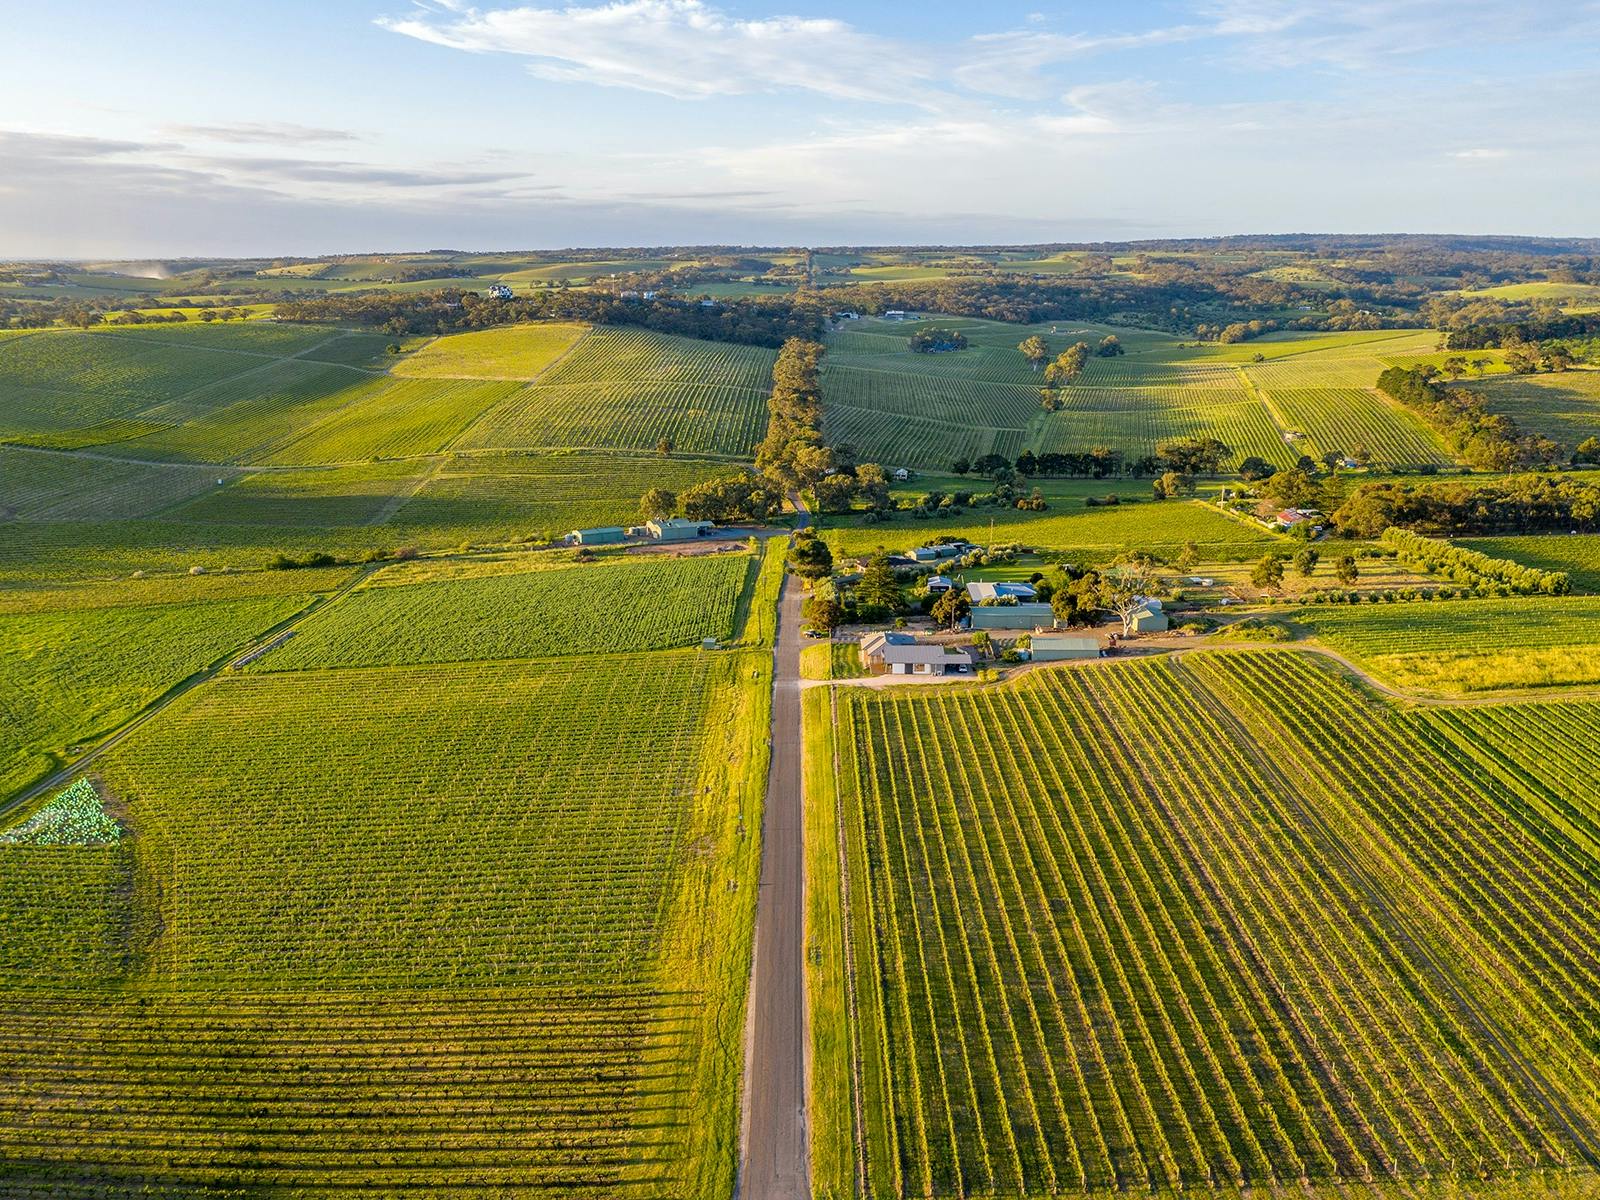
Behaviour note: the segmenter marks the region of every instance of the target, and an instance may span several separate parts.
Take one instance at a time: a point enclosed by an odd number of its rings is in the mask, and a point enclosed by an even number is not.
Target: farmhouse
[[[948,576],[935,574],[929,577],[926,584],[926,588],[929,593],[938,594],[951,590],[953,583]]]
[[[893,473],[893,478],[899,482],[904,482],[909,480],[911,476],[910,470],[904,467],[898,467]]]
[[[1031,629],[1041,626],[1052,626],[1055,614],[1048,603],[1017,603],[1019,604],[973,606],[969,612],[969,620],[971,629]]]
[[[597,527],[585,529],[575,529],[568,533],[563,540],[570,545],[589,545],[622,543],[626,538],[626,530],[622,527]]]
[[[951,674],[970,673],[973,661],[968,651],[943,646],[936,643],[923,643],[906,634],[877,632],[863,635],[860,644],[861,664],[872,674],[941,676]]]
[[[1314,529],[1320,527],[1324,516],[1319,510],[1306,508],[1280,510],[1275,516],[1274,522],[1280,529],[1289,530],[1309,523]]]
[[[487,293],[490,299],[505,301],[513,299],[513,291],[510,286],[500,283],[490,285]]]
[[[1015,581],[978,581],[966,584],[969,599],[974,605],[1014,600],[1020,603],[1034,599],[1037,594],[1036,590],[1030,583]]]
[[[673,542],[690,540],[711,535],[715,527],[712,521],[694,521],[683,518],[673,517],[664,519],[648,521],[643,528],[649,537],[662,542]]]
[[[1099,658],[1103,652],[1099,638],[1090,636],[1037,633],[1032,636],[1031,649],[1033,661],[1056,661]]]

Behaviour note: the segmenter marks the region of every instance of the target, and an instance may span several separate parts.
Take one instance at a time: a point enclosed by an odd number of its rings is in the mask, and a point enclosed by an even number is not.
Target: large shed
[[[1031,645],[1032,658],[1036,661],[1055,661],[1099,658],[1102,652],[1100,640],[1093,636],[1035,633],[1032,638]]]
[[[576,529],[567,534],[565,539],[569,544],[588,545],[622,543],[626,538],[626,530],[622,527],[596,527],[584,529]]]
[[[684,541],[709,536],[715,531],[714,523],[709,521],[695,521],[677,517],[647,521],[645,528],[651,538],[664,542]]]
[[[1041,625],[1048,626],[1053,623],[1054,613],[1049,603],[1020,603],[1012,605],[974,605],[969,611],[971,628],[975,630],[982,629],[1032,629]]]

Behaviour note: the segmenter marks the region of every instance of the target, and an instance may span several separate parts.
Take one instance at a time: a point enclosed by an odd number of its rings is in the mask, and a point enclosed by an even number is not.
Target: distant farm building
[[[861,665],[871,674],[883,674],[937,676],[971,673],[973,659],[967,651],[919,641],[909,635],[885,632],[864,634],[860,642]]]
[[[893,477],[896,481],[901,482],[908,481],[911,477],[911,472],[905,467],[895,468],[893,473]]]
[[[969,599],[974,605],[1015,600],[1020,603],[1034,599],[1038,593],[1031,583],[1017,581],[979,581],[966,584]]]
[[[488,289],[488,296],[492,299],[502,301],[507,301],[513,299],[513,291],[511,287],[500,283],[492,284]]]
[[[952,581],[948,576],[940,575],[933,575],[928,578],[926,586],[928,592],[936,594],[946,592],[952,589],[953,585]]]
[[[972,607],[969,611],[970,627],[975,630],[1000,629],[1032,629],[1053,624],[1054,614],[1050,605],[1045,603],[1020,603],[1008,605],[985,605]]]
[[[909,319],[909,314],[903,310],[888,310],[883,315],[884,319],[890,321],[903,321]]]
[[[622,527],[595,527],[584,529],[576,529],[568,533],[563,540],[568,544],[577,545],[618,544],[626,539],[626,530]]]
[[[1290,530],[1306,524],[1314,529],[1319,528],[1324,518],[1320,510],[1305,508],[1280,510],[1275,516],[1274,523],[1283,530]]]
[[[1032,636],[1031,647],[1033,661],[1056,661],[1099,658],[1103,649],[1098,638],[1091,636],[1081,636],[1046,633],[1037,633]]]
[[[646,523],[644,528],[650,538],[663,542],[673,542],[690,540],[711,535],[715,528],[714,523],[710,521],[696,521],[683,518],[673,517],[660,520],[652,520]]]
[[[907,552],[907,556],[914,561],[923,563],[934,562],[958,556],[961,552],[960,548],[954,544],[937,544],[915,548]]]

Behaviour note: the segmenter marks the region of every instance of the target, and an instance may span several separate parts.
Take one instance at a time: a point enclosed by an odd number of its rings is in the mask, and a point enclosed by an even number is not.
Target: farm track
[[[807,1021],[804,960],[805,892],[802,738],[799,670],[801,594],[796,582],[786,578],[780,595],[773,681],[770,766],[762,824],[762,849],[747,1029],[742,1142],[736,1196],[743,1200],[806,1200],[810,1195],[810,1162],[807,1111]],[[800,508],[800,527],[808,515]]]
[[[133,733],[189,692],[213,679],[240,659],[265,646],[286,640],[284,635],[296,629],[300,623],[351,592],[385,564],[373,564],[362,569],[336,591],[315,598],[303,608],[259,635],[246,647],[236,647],[210,666],[175,684],[70,764],[41,779],[0,804],[0,819],[42,793],[67,783],[87,766],[124,741]]]

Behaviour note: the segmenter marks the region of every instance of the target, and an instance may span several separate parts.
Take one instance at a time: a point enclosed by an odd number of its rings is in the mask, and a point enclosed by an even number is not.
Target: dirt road
[[[805,1088],[804,867],[799,666],[801,589],[797,579],[786,579],[780,599],[771,726],[772,751],[765,810],[747,1041],[743,1138],[738,1193],[740,1200],[802,1200],[810,1196],[809,1147]]]

